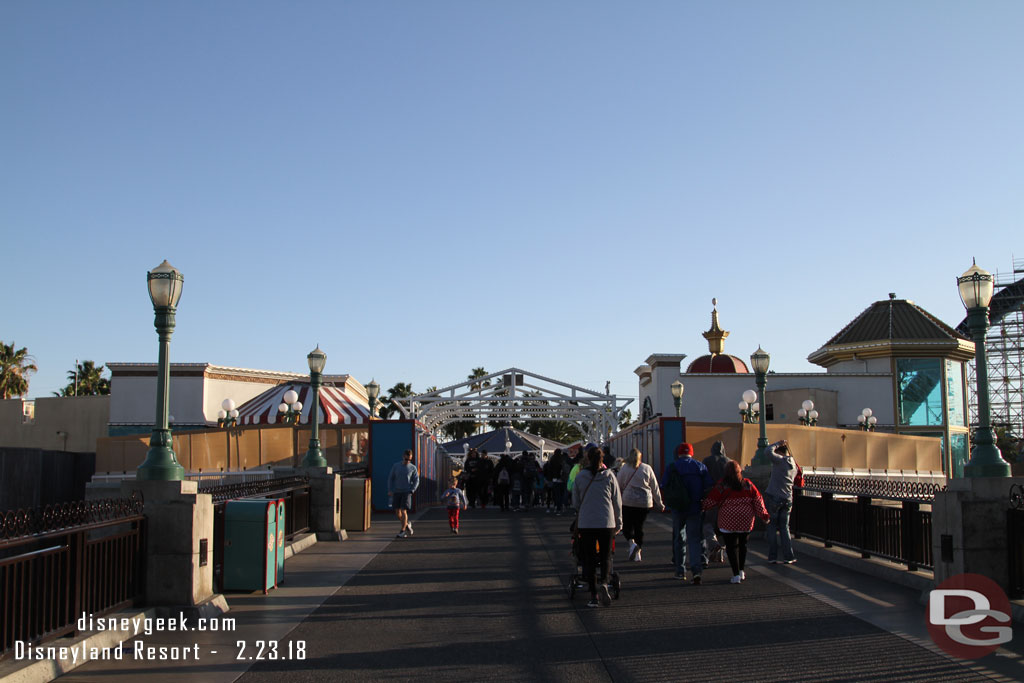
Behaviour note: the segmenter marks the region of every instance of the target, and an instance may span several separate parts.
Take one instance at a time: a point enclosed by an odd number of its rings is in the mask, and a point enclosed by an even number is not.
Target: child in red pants
[[[459,534],[459,511],[468,508],[468,501],[464,492],[456,486],[456,478],[452,477],[449,480],[449,488],[444,491],[441,496],[441,500],[446,502],[450,527],[453,534]]]

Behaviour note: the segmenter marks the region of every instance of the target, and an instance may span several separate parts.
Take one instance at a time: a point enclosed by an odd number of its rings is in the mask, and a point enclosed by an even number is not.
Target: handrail
[[[137,491],[127,498],[75,501],[26,510],[11,510],[0,516],[0,547],[5,547],[67,533],[71,530],[78,530],[102,526],[142,517],[143,501],[141,493]]]

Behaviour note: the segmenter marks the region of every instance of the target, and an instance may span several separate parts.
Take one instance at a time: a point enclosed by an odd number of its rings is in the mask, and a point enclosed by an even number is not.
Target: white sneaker
[[[406,530],[409,536],[413,536],[414,532],[413,528],[410,522],[407,526]]]
[[[732,584],[739,584],[742,580],[741,576],[738,574],[733,576],[730,580],[731,585]]]
[[[741,581],[745,580],[746,576],[745,577],[745,572],[744,570],[740,570],[739,575]]]
[[[632,561],[635,560],[636,554],[638,551],[638,547],[636,543],[632,541],[630,541],[628,557],[628,560]]]
[[[634,560],[636,562],[640,562],[641,560],[641,552],[642,552],[640,548],[638,548],[635,555]]]
[[[405,531],[400,531],[400,532],[396,534],[396,538],[406,538],[407,535]]]

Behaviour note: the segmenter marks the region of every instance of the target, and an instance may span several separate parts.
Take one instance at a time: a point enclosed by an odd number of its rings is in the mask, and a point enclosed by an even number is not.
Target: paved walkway
[[[444,511],[436,508],[420,515],[412,538],[395,540],[396,522],[389,516],[375,514],[370,532],[350,534],[349,542],[318,544],[289,561],[286,586],[268,595],[227,595],[238,628],[230,633],[160,633],[145,639],[155,644],[200,645],[198,662],[92,662],[61,678],[79,682],[116,680],[244,682],[401,680],[432,681],[1003,681],[1024,679],[1022,633],[1004,650],[976,663],[960,663],[930,646],[918,593],[802,556],[798,565],[767,565],[760,544],[754,543],[744,584],[730,585],[728,566],[715,565],[706,572],[704,585],[694,586],[671,578],[668,517],[656,515],[650,519],[643,563],[618,563],[623,583],[621,598],[609,608],[586,608],[586,590],[570,600],[565,588],[573,566],[568,551],[568,519],[535,510],[527,513],[469,510],[464,516],[462,535],[450,535]],[[279,657],[304,649],[305,659],[256,661],[256,640],[276,640]],[[240,661],[235,642],[247,642]]]

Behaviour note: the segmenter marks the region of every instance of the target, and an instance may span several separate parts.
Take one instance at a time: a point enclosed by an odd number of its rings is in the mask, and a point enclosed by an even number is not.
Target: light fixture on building
[[[752,424],[758,420],[760,404],[757,400],[757,393],[751,389],[747,389],[742,395],[742,399],[738,405],[742,421],[745,423]]]
[[[682,382],[677,380],[671,384],[670,388],[673,398],[676,411],[676,418],[681,417],[681,401],[684,391],[684,386]]]
[[[985,337],[990,325],[988,308],[994,292],[994,276],[974,264],[957,281],[959,293],[967,312],[967,323],[975,345],[975,373],[978,408],[978,425],[975,430],[970,460],[964,467],[964,477],[1010,477],[1010,466],[1002,457],[995,441],[990,422],[990,405],[988,393],[987,360],[985,345]]]
[[[861,414],[857,418],[860,428],[865,431],[873,431],[878,420],[873,414],[872,408],[864,408]]]
[[[278,406],[278,410],[282,417],[282,421],[286,423],[293,424],[297,423],[303,406],[298,400],[298,393],[294,390],[288,390],[283,397],[283,402]]]
[[[814,403],[810,399],[803,401],[802,406],[798,411],[798,415],[800,422],[806,426],[815,426],[819,415],[818,411],[814,409]]]
[[[239,414],[234,402],[231,398],[226,398],[222,403],[222,409],[218,411],[218,427],[232,427],[236,425]]]

